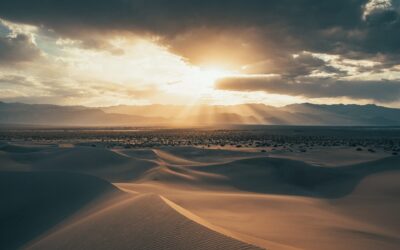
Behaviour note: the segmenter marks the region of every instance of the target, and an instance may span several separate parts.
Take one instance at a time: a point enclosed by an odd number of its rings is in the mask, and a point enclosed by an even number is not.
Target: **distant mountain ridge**
[[[164,105],[129,106],[125,105],[97,108],[92,108],[81,106],[65,106],[41,104],[8,103],[0,102],[0,124],[43,125],[66,126],[147,126],[170,125],[184,126],[189,125],[236,124],[294,125],[325,125],[394,126],[400,125],[400,109],[390,108],[370,104],[368,105],[320,105],[308,103],[287,105],[283,107],[275,107],[262,104],[246,104],[226,106],[216,105],[212,106],[202,105],[194,106]]]
[[[82,106],[64,106],[41,104],[6,103],[0,101],[0,124],[17,124],[40,125],[71,126],[95,126],[102,125],[109,126],[132,125],[138,123],[145,125],[155,122],[160,122],[160,119],[156,119],[133,115],[115,114],[107,113],[98,108],[90,108]]]

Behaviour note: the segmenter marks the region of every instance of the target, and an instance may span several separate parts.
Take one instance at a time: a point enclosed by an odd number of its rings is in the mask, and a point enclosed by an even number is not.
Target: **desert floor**
[[[0,249],[237,249],[400,249],[400,157],[383,152],[358,151],[350,147],[314,148],[305,152],[274,152],[234,148],[164,147],[144,149],[130,149],[51,144],[47,145],[1,142],[0,149]]]

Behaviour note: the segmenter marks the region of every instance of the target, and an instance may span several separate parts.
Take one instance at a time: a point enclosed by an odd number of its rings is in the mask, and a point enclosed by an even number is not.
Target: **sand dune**
[[[365,177],[353,191],[351,194],[341,199],[336,199],[329,202],[350,217],[369,222],[383,229],[396,232],[397,243],[400,244],[400,237],[398,237],[400,232],[400,225],[399,221],[400,217],[398,211],[400,211],[400,202],[398,198],[400,197],[400,171],[397,170],[378,173]]]
[[[265,153],[253,152],[245,152],[228,150],[220,149],[217,150],[213,149],[208,149],[196,147],[171,147],[169,148],[165,147],[161,150],[174,156],[179,157],[183,159],[200,163],[218,163],[229,162],[235,160],[246,158],[250,158],[258,156],[265,156]]]
[[[297,195],[316,197],[323,197],[330,198],[341,197],[350,193],[358,183],[362,179],[366,176],[379,172],[391,170],[400,170],[400,157],[390,157],[375,161],[353,165],[334,168],[319,167],[302,162],[288,159],[282,159],[263,157],[259,158],[244,159],[222,164],[179,167],[167,166],[160,168],[153,169],[145,174],[143,179],[165,182],[179,182],[192,185],[200,185],[204,187],[230,187],[238,190],[262,193],[274,194]]]
[[[163,163],[163,164],[176,165],[198,165],[199,163],[199,162],[188,160],[184,158],[168,153],[162,150],[153,150],[157,156]]]
[[[128,157],[135,159],[137,159],[153,161],[157,160],[157,156],[155,152],[151,149],[112,149],[112,151],[122,155]]]
[[[27,146],[15,144],[6,143],[2,143],[1,145],[0,143],[0,150],[5,152],[14,153],[24,153],[39,152],[47,149],[53,147],[49,145],[31,145]]]
[[[17,171],[30,170],[30,166],[27,164],[22,163],[14,161],[9,155],[9,154],[3,151],[0,151],[0,171]]]
[[[400,179],[400,157],[396,156],[344,166],[326,167],[284,158],[271,158],[264,154],[247,152],[181,147],[150,149],[110,149],[79,146],[63,148],[51,146],[31,147],[27,145],[1,144],[0,149],[0,192],[3,204],[0,208],[0,249],[14,249],[20,247],[31,249],[251,249],[256,246],[271,249],[396,249],[400,244],[399,209]]]
[[[35,169],[57,169],[65,171],[74,171],[92,174],[110,181],[126,181],[133,180],[139,177],[142,173],[156,165],[155,163],[145,160],[130,158],[121,155],[104,148],[80,147],[75,147],[75,148],[60,150],[57,153],[47,157],[37,162],[34,166]]]
[[[283,152],[275,151],[269,152],[269,156],[273,157],[289,159],[301,161],[314,165],[332,167],[351,165],[381,159],[390,156],[390,153],[381,151],[379,152],[372,153],[365,150],[361,151],[357,151],[352,147],[345,147],[341,147],[325,148],[315,148],[307,150],[307,152]]]
[[[138,192],[152,192],[161,194],[212,223],[244,236],[248,242],[270,249],[288,249],[292,248],[312,249],[397,249],[400,244],[398,217],[400,185],[398,181],[400,169],[400,157],[389,157],[384,159],[342,167],[330,168],[314,166],[297,161],[282,159],[259,158],[240,160],[225,164],[191,167],[186,167],[185,176],[195,176],[194,171],[215,174],[221,178],[202,178],[199,185],[199,178],[181,178],[179,183],[175,178],[172,182],[168,177],[159,178],[155,181],[138,184],[130,183],[117,185]],[[214,184],[219,182],[220,186]]]
[[[303,249],[398,249],[400,242],[399,213],[400,203],[398,196],[400,190],[399,171],[391,171],[370,175],[363,179],[350,194],[338,199],[324,199],[299,196],[275,195],[234,191],[218,191],[199,189],[191,189],[158,183],[134,184],[119,184],[119,186],[139,192],[152,192],[159,193],[211,223],[233,232],[252,237],[243,237],[248,242],[270,249],[290,249],[290,247]]]
[[[62,228],[55,233],[48,236],[29,246],[28,249],[257,249],[257,247],[246,244],[208,228],[192,220],[178,212],[157,195],[140,195],[132,198],[128,198],[117,204],[102,209],[95,213]]]
[[[1,199],[0,214],[0,249],[14,249],[33,239],[43,233],[91,202],[104,196],[118,191],[114,186],[105,181],[92,176],[79,174],[55,172],[8,172],[2,171],[0,174],[0,195]]]
[[[91,174],[113,182],[130,181],[137,179],[145,172],[153,167],[158,166],[154,162],[143,159],[137,159],[119,154],[104,148],[83,147],[78,146],[71,148],[45,147],[40,150],[32,150],[23,150],[20,148],[16,151],[0,151],[4,155],[0,160],[19,165],[25,165],[32,170],[42,170],[60,171],[75,172]]]

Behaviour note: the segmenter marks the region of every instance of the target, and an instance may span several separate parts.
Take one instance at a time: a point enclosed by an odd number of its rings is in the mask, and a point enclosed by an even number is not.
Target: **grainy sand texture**
[[[373,154],[342,148],[333,156],[325,149],[311,150],[305,154],[295,153],[268,153],[252,150],[206,148],[185,146],[133,149],[98,147],[75,145],[64,146],[3,142],[0,148],[0,192],[1,196],[0,219],[0,249],[7,249],[346,249],[399,249],[400,245],[400,157],[382,153]]]

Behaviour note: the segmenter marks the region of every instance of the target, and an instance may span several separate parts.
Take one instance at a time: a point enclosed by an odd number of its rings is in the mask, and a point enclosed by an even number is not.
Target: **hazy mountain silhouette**
[[[129,106],[125,105],[99,108],[90,108],[82,106],[67,106],[36,104],[10,103],[0,102],[0,124],[9,124],[44,125],[71,126],[95,126],[102,125],[106,126],[167,125],[191,125],[214,124],[260,124],[283,125],[380,125],[385,126],[400,125],[400,109],[389,108],[373,105],[319,105],[307,103],[301,104],[294,104],[278,108],[261,104],[248,104],[225,106],[213,106],[201,105],[195,106],[161,105]]]
[[[49,105],[35,104],[35,105],[19,103],[4,103],[0,102],[0,123],[7,124],[17,124],[40,125],[75,126],[90,126],[105,125],[109,126],[116,125],[149,124],[155,122],[159,122],[162,120],[152,118],[133,115],[117,114],[106,113],[100,109],[96,108],[89,108],[81,106],[67,106]]]

